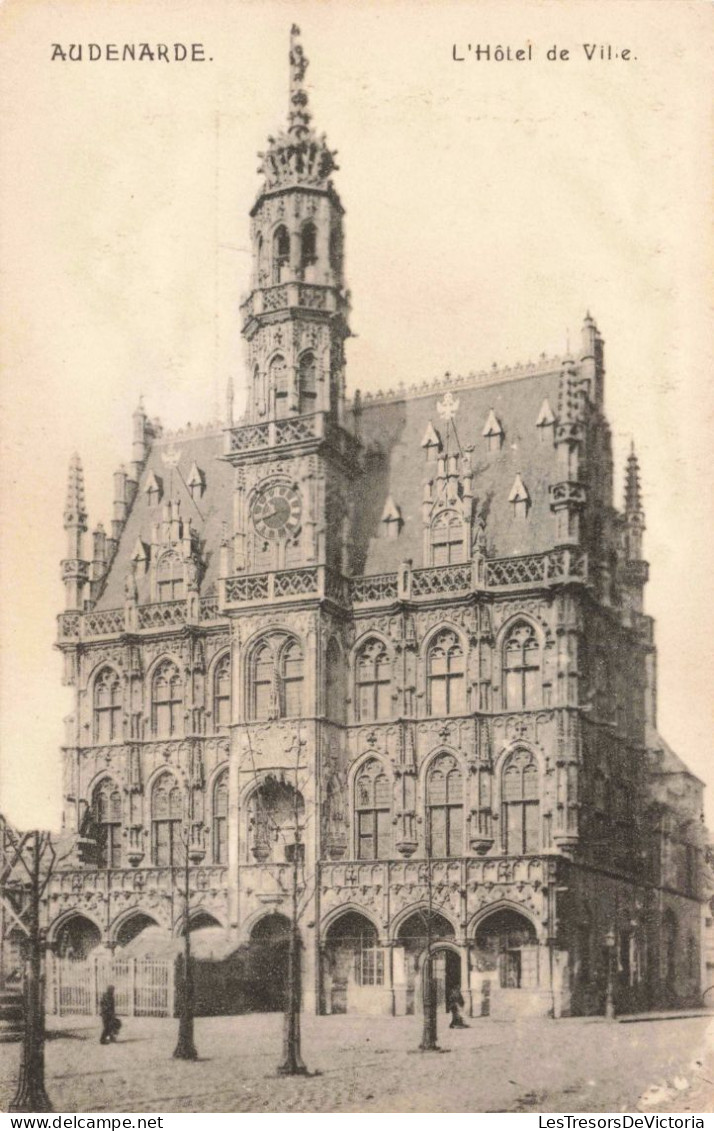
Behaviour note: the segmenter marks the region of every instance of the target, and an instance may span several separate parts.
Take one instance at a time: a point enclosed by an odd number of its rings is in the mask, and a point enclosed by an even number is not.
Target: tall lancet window
[[[359,721],[366,722],[390,718],[392,713],[391,684],[392,675],[390,658],[384,645],[380,640],[372,639],[363,645],[357,656],[355,668],[356,680],[356,714]]]
[[[540,646],[533,626],[526,622],[520,622],[513,627],[506,638],[503,655],[504,706],[509,709],[521,709],[540,705],[542,701],[541,658]]]
[[[228,855],[227,850],[228,786],[228,770],[222,772],[216,780],[213,792],[213,859],[215,864],[226,864]]]
[[[109,778],[105,778],[94,790],[92,806],[95,826],[97,831],[99,861],[97,865],[101,868],[117,868],[121,866],[121,793],[115,782]]]
[[[284,225],[280,225],[275,232],[273,239],[273,265],[272,278],[273,284],[278,284],[286,278],[290,260],[290,238],[287,229]]]
[[[315,413],[317,406],[317,380],[315,355],[311,352],[307,352],[302,355],[299,362],[299,414],[306,414]]]
[[[152,824],[152,862],[154,866],[165,867],[177,866],[182,863],[181,827],[183,818],[183,794],[173,775],[167,771],[157,779],[153,787],[151,804]]]
[[[269,364],[269,381],[275,400],[275,418],[282,418],[288,415],[289,408],[288,385],[288,372],[285,360],[282,355],[276,355]]]
[[[183,691],[180,677],[177,667],[168,659],[157,668],[152,681],[152,727],[154,735],[161,738],[171,737],[180,732],[183,701]]]
[[[112,742],[121,737],[121,719],[122,715],[121,696],[121,684],[117,672],[112,668],[107,667],[100,672],[94,683],[94,741],[98,744]]]
[[[214,676],[213,721],[216,728],[229,725],[231,718],[231,677],[230,654],[225,654],[216,665]]]
[[[317,231],[315,226],[312,222],[308,222],[304,226],[301,233],[300,256],[300,265],[303,278],[308,282],[314,282],[315,268],[317,261]]]
[[[429,649],[427,664],[427,691],[428,713],[434,715],[446,715],[466,711],[464,654],[458,637],[452,630],[444,629],[434,638]]]
[[[371,759],[364,764],[355,781],[355,821],[357,833],[357,855],[359,860],[388,859],[390,855],[392,788],[390,780],[383,771],[379,762],[375,759]]]
[[[537,852],[540,847],[539,773],[536,763],[529,751],[520,750],[512,754],[504,767],[502,778],[502,831],[504,852],[509,855],[518,855]]]
[[[427,777],[427,812],[428,826],[427,831],[429,839],[428,850],[430,857],[450,857],[462,855],[463,849],[463,778],[455,758],[448,754],[442,754],[432,764]]]

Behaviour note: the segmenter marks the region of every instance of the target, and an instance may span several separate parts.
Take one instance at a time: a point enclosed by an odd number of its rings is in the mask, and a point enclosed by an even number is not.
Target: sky
[[[606,341],[606,408],[613,427],[618,506],[626,457],[633,438],[640,458],[647,525],[644,551],[652,566],[645,607],[658,623],[660,730],[701,779],[711,780],[713,604],[711,600],[712,433],[711,328],[712,7],[683,0],[422,3],[205,0],[200,3],[6,0],[0,8],[0,340],[2,435],[0,454],[0,805],[18,825],[60,826],[62,718],[72,709],[54,642],[55,618],[64,605],[59,563],[66,551],[62,522],[69,458],[77,450],[83,459],[90,527],[111,521],[112,472],[131,456],[131,415],[139,400],[169,429],[222,416],[227,381],[234,379],[239,407],[245,381],[238,312],[249,278],[248,212],[259,186],[257,154],[286,121],[289,25],[299,23],[309,64],[307,83],[315,124],[339,153],[335,183],[345,206],[346,262],[354,336],[348,343],[348,391],[367,391],[561,353],[577,343],[585,310],[591,310]],[[88,61],[88,43],[203,43],[205,63]],[[84,44],[83,62],[51,60],[56,45]],[[496,50],[531,46],[531,60],[496,60]],[[588,60],[582,44],[611,45],[613,58]],[[490,47],[492,59],[475,59],[475,46]],[[708,821],[714,829],[714,799],[708,799]]]

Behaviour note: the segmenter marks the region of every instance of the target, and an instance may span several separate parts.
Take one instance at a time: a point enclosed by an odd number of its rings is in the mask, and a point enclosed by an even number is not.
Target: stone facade
[[[131,464],[117,472],[111,533],[95,529],[91,561],[84,553],[87,524],[81,463],[72,460],[66,513],[65,607],[57,640],[76,699],[64,750],[65,827],[99,843],[97,859],[57,872],[49,889],[49,938],[58,951],[134,945],[149,925],[177,935],[186,927],[180,875],[189,854],[191,928],[221,928],[225,961],[240,951],[259,995],[284,975],[284,937],[292,914],[295,853],[305,1009],[399,1012],[419,1009],[424,952],[434,947],[442,1000],[458,984],[472,1013],[600,1012],[610,975],[618,1009],[637,1009],[695,1001],[700,994],[701,785],[655,733],[656,656],[652,620],[642,612],[647,565],[641,554],[644,521],[636,456],[628,457],[624,509],[613,505],[611,438],[604,412],[604,344],[592,317],[586,316],[577,355],[347,401],[344,371],[350,300],[344,284],[343,210],[332,182],[335,157],[310,123],[303,81],[306,59],[292,34],[289,124],[262,156],[263,183],[251,215],[253,288],[241,307],[249,386],[245,418],[235,422],[229,389],[226,427],[167,435],[138,408]]]

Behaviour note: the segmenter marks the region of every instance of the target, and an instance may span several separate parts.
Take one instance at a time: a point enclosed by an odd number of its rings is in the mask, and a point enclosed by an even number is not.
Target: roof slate
[[[492,382],[452,389],[460,404],[453,423],[462,451],[471,448],[475,521],[484,521],[487,557],[505,557],[552,549],[555,526],[550,507],[549,487],[559,476],[551,428],[536,427],[544,399],[556,404],[560,371],[555,363],[552,367],[501,378],[495,373]],[[409,558],[417,568],[424,565],[422,503],[425,480],[437,476],[436,449],[422,447],[430,425],[442,435],[442,455],[447,451],[447,433],[437,408],[447,389],[441,388],[429,393],[393,398],[366,398],[362,405],[361,436],[365,451],[365,475],[355,483],[356,500],[354,540],[356,573],[394,572]],[[153,525],[162,519],[164,500],[179,497],[183,520],[189,518],[199,537],[205,568],[200,591],[205,596],[217,580],[222,524],[232,522],[233,469],[223,459],[223,433],[217,430],[164,436],[153,441],[97,609],[115,608],[123,605],[125,577],[138,542],[151,545]],[[527,488],[530,504],[527,517],[517,516],[509,497],[518,474]],[[503,429],[501,450],[489,451],[489,440],[483,436],[484,424],[492,411]],[[390,498],[401,519],[398,537],[387,537],[383,516]],[[205,488],[200,498],[193,500],[187,484],[195,465],[205,475]],[[150,601],[148,573],[138,570],[139,603]],[[163,500],[151,506],[146,484],[162,482]],[[175,470],[161,458],[168,448],[180,454]],[[452,453],[459,449],[449,428],[448,450]]]

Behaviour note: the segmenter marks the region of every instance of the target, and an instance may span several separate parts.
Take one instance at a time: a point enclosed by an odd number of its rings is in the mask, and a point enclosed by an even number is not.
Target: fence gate
[[[100,998],[108,985],[114,985],[117,1014],[125,1016],[172,1016],[174,1009],[174,960],[143,957],[127,957],[104,953],[81,959],[49,956],[47,976],[48,996],[47,1007],[49,1012],[62,1016],[73,1014],[94,1015],[98,1013]]]

